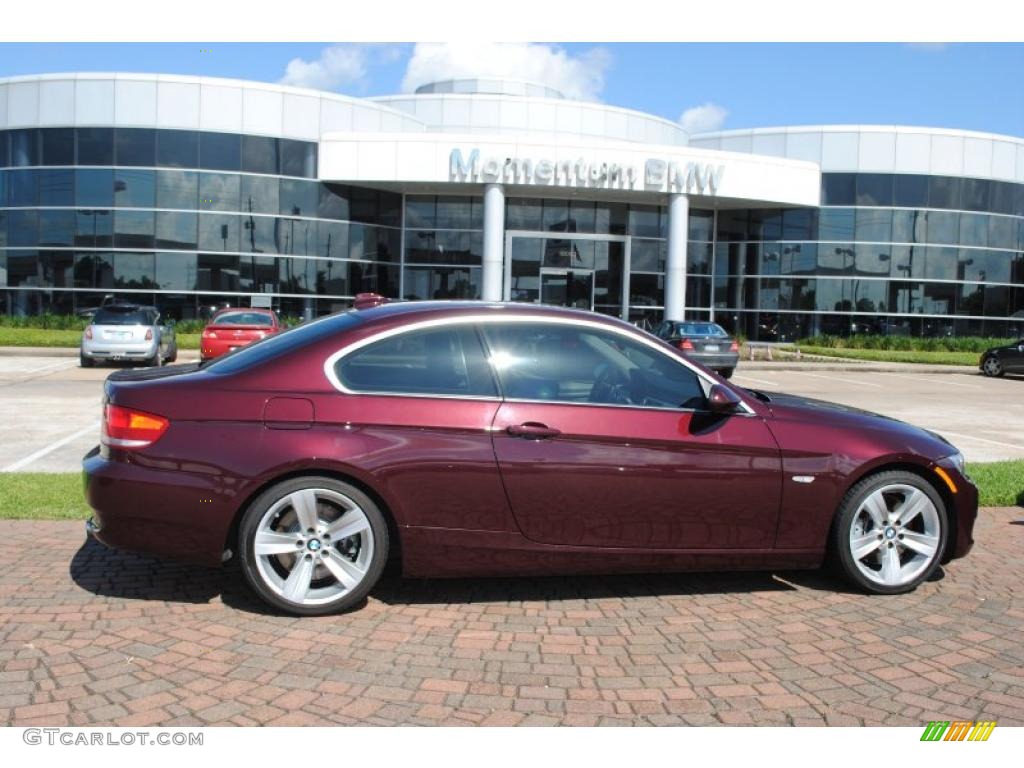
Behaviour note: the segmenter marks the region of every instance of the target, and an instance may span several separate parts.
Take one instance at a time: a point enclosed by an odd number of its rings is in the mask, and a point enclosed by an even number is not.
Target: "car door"
[[[1009,347],[1007,351],[1001,356],[1003,361],[1004,368],[1007,372],[1018,373],[1024,373],[1024,339],[1020,339],[1015,345]]]
[[[493,447],[515,520],[526,537],[538,542],[563,545],[681,549],[769,549],[774,543],[781,493],[781,466],[778,446],[762,419],[747,410],[721,417],[706,411],[706,386],[694,371],[656,341],[602,324],[530,322],[482,324],[490,360],[501,383],[504,398],[493,423]]]

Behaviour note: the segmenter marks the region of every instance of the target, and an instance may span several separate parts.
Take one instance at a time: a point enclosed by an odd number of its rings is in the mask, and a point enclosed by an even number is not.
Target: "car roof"
[[[267,308],[258,308],[236,307],[228,307],[217,310],[214,314],[214,316],[225,313],[230,312],[262,313],[263,314],[274,314],[274,310]]]
[[[397,326],[436,318],[494,314],[498,316],[534,317],[539,321],[556,318],[595,322],[621,327],[625,326],[636,331],[635,327],[618,318],[593,312],[556,306],[511,302],[456,301],[427,301],[389,302],[366,309],[352,310],[365,324]]]

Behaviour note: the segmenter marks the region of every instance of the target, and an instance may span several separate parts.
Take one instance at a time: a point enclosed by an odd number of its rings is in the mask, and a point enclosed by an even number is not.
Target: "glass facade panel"
[[[77,156],[77,164],[81,166],[111,166],[114,162],[114,132],[112,128],[76,128]]]
[[[145,208],[153,208],[155,204],[155,172],[150,170],[138,170],[116,169],[114,177],[114,207]]]
[[[961,209],[961,179],[949,177],[931,176],[928,178],[929,188],[929,208]]]
[[[153,211],[132,211],[116,210],[114,214],[114,247],[119,248],[150,249],[154,248],[155,224],[155,215]]]
[[[75,174],[75,201],[78,206],[89,208],[109,208],[113,206],[114,198],[114,171],[109,169],[76,169]]]
[[[892,212],[888,209],[859,208],[856,212],[855,234],[854,239],[858,241],[877,242],[890,241],[892,233]]]
[[[240,234],[243,222],[247,224],[249,220],[235,215],[201,214],[198,217],[198,246],[199,250],[221,251],[256,250],[247,247],[244,243],[240,249]],[[267,223],[275,220],[263,218]]]
[[[431,299],[479,299],[481,295],[481,286],[482,270],[478,268],[462,267],[406,267],[404,274],[404,298],[408,300]]]
[[[631,236],[655,237],[665,237],[660,219],[660,209],[656,206],[629,205],[628,231]]]
[[[855,223],[855,209],[848,209],[838,208],[834,209],[822,209],[819,214],[819,239],[826,241],[849,241],[854,237]]]
[[[241,137],[235,134],[208,132],[201,132],[199,136],[199,162],[201,168],[210,170],[239,171],[241,167]]]
[[[259,176],[241,176],[241,211],[248,213],[258,213],[277,214],[280,209],[280,182],[278,178],[274,178]]]
[[[192,171],[156,171],[156,204],[157,208],[195,210],[198,206],[198,184],[199,174]]]
[[[75,141],[74,128],[44,128],[39,130],[40,164],[52,166],[73,166],[75,162]]]
[[[33,129],[24,129],[22,130],[14,130],[9,132],[10,144],[10,162],[13,167],[20,167],[35,166],[40,165],[38,133]]]
[[[159,130],[157,134],[157,166],[162,167],[168,167],[194,169],[199,167],[199,135],[196,131],[176,130]]]
[[[8,173],[8,206],[35,206],[38,201],[38,173],[33,170],[13,170]]]
[[[960,214],[946,211],[929,211],[927,215],[927,242],[937,244],[959,244],[959,230]]]
[[[81,209],[76,212],[76,226],[75,245],[83,247],[111,247],[113,243],[113,216],[111,210],[89,209]]]
[[[53,169],[34,172],[38,175],[38,197],[40,206],[60,206],[65,207],[74,205],[74,171],[70,169]]]
[[[240,211],[240,199],[241,181],[239,175],[233,174],[199,173],[199,210],[226,211]]]
[[[152,129],[128,128],[117,128],[115,132],[115,164],[119,166],[142,166],[151,167],[156,165],[156,131]]]
[[[156,236],[155,247],[160,248],[183,250],[194,250],[197,246],[197,214],[190,212],[159,211],[156,215]]]
[[[155,278],[155,257],[153,253],[115,252],[113,256],[114,262],[114,287],[126,289],[154,289],[157,285]]]
[[[12,247],[25,246],[35,247],[38,243],[38,210],[12,210],[7,213],[8,223],[8,245]]]
[[[316,216],[319,204],[319,189],[315,183],[296,179],[281,179],[280,184],[279,212],[283,215],[292,216]]]
[[[877,174],[861,173],[856,176],[856,206],[893,206],[894,192],[894,177],[890,174]]]
[[[241,171],[260,174],[277,174],[279,171],[278,142],[276,138],[242,135],[241,147],[242,157]]]
[[[843,206],[854,205],[856,198],[856,174],[840,173],[824,173],[822,177],[822,187],[821,204],[829,206]]]
[[[65,247],[72,247],[75,241],[76,221],[76,215],[73,209],[51,210],[44,209],[39,211],[39,242],[40,246]]]
[[[280,138],[279,145],[281,174],[285,176],[295,176],[309,178],[315,178],[317,174],[317,144]]]
[[[893,205],[905,208],[922,208],[928,206],[928,177],[923,175],[916,175],[900,174],[895,176],[894,197]]]

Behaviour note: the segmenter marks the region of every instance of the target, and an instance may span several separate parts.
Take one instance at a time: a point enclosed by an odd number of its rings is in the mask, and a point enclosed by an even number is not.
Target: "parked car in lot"
[[[979,363],[980,370],[989,377],[1000,377],[1007,373],[1018,374],[1024,374],[1024,338],[1003,346],[990,348],[982,354]]]
[[[246,308],[227,308],[215,313],[201,335],[200,355],[203,362],[282,331],[282,326],[276,313],[268,309]]]
[[[113,361],[127,361],[140,362],[148,366],[159,366],[166,362],[174,362],[177,357],[177,344],[173,321],[164,321],[155,307],[125,303],[110,303],[97,309],[83,332],[80,347],[80,367],[92,367],[96,362]]]
[[[715,323],[695,321],[664,321],[655,330],[655,335],[681,350],[686,356],[717,372],[727,379],[731,377],[739,359],[739,346],[737,341],[731,338],[725,330]]]
[[[252,589],[272,607],[297,614],[321,614],[355,607],[372,589],[391,555],[408,577],[438,577],[819,567],[827,555],[853,584],[866,591],[891,594],[913,590],[942,563],[968,553],[979,499],[957,449],[934,432],[833,404],[735,387],[670,345],[618,319],[555,307],[473,302],[407,302],[356,309],[312,321],[209,363],[114,373],[105,381],[101,444],[83,459],[87,501],[95,512],[87,530],[105,544],[210,565],[235,557]]]

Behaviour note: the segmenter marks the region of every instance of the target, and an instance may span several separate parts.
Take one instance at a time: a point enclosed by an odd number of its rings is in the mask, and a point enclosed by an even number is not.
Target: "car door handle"
[[[513,436],[536,440],[552,438],[561,434],[560,430],[548,426],[537,422],[526,422],[519,425],[511,425],[507,427],[507,433]]]

